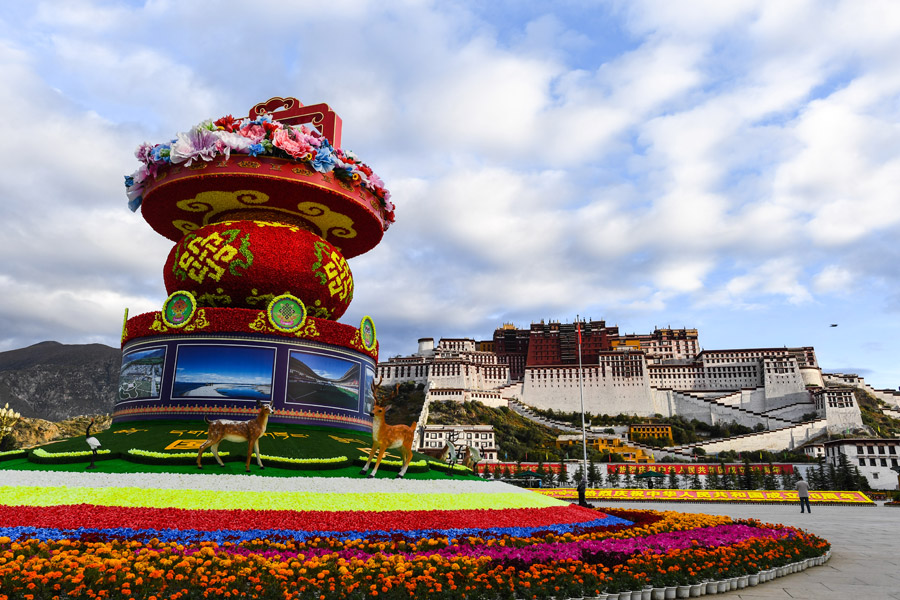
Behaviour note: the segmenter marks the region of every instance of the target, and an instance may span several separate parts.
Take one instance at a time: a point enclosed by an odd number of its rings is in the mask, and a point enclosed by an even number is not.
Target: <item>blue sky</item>
[[[303,352],[291,352],[291,359],[301,361],[321,377],[332,380],[337,380],[344,376],[354,365],[353,362],[338,358],[327,356]]]
[[[166,297],[161,270],[171,244],[126,209],[121,177],[138,167],[132,151],[140,142],[165,140],[207,118],[242,113],[271,96],[295,96],[307,103],[328,102],[344,120],[343,143],[379,172],[393,194],[398,219],[378,248],[351,261],[356,295],[342,322],[355,324],[367,313],[376,320],[383,357],[413,352],[418,336],[487,338],[504,321],[524,327],[540,319],[602,318],[628,332],[650,332],[654,326],[697,327],[704,349],[813,345],[825,370],[858,372],[877,387],[898,387],[900,372],[891,341],[898,336],[900,197],[900,5],[894,2],[639,2],[404,2],[256,3],[101,2],[77,1],[6,3],[0,6],[0,104],[7,118],[0,139],[0,252],[0,351],[47,340],[117,344],[125,306],[134,314],[158,309]]]
[[[176,383],[230,383],[268,385],[272,384],[275,350],[267,348],[198,346],[179,346],[176,362]]]

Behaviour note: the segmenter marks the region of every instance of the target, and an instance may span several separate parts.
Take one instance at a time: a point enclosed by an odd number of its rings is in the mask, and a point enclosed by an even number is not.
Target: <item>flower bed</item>
[[[92,450],[82,451],[56,452],[48,452],[42,448],[37,448],[28,454],[28,461],[40,464],[61,464],[85,462],[90,462],[92,458],[96,461],[115,459],[120,457],[119,453],[104,449],[98,450],[95,456]]]
[[[454,474],[471,474],[474,472],[470,468],[460,464],[452,465],[442,462],[429,460],[427,463],[429,468]]]
[[[0,486],[0,600],[100,595],[101,590],[121,591],[123,598],[192,598],[196,597],[281,598],[289,597],[340,598],[501,598],[594,597],[602,593],[730,578],[778,568],[827,553],[828,542],[793,528],[715,516],[633,510],[593,511],[496,482],[462,481],[431,482],[339,479],[267,480],[260,477],[24,473],[19,486]],[[234,492],[238,480],[246,487]]]
[[[428,471],[430,466],[430,462],[424,460],[410,461],[407,471],[409,473],[423,473]],[[399,472],[403,465],[402,461],[383,459],[379,466],[379,470],[394,471]],[[368,456],[359,456],[354,459],[353,463],[359,466],[365,466],[368,460]],[[377,453],[372,460],[372,466],[377,461]]]
[[[14,450],[0,452],[0,461],[16,459],[17,458],[22,458],[27,455],[27,451],[18,449]]]

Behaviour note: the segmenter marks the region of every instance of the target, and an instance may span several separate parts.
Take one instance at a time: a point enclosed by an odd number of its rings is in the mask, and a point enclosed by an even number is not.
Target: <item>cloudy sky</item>
[[[69,0],[57,2],[5,2],[0,9],[0,102],[6,119],[0,139],[0,351],[44,341],[118,344],[124,307],[135,313],[158,309],[166,296],[161,270],[171,245],[128,210],[121,180],[138,166],[132,152],[141,141],[161,142],[207,118],[242,113],[271,96],[294,96],[306,103],[328,102],[344,120],[343,143],[382,175],[397,207],[397,221],[376,249],[351,261],[356,285],[355,301],[341,321],[354,324],[370,313],[378,326],[383,357],[413,352],[418,336],[487,338],[503,322],[601,318],[627,332],[651,332],[655,326],[697,327],[705,349],[813,345],[825,370],[858,372],[879,388],[900,386],[895,340],[900,334],[900,69],[900,4],[888,1],[656,2],[402,2],[99,2]]]

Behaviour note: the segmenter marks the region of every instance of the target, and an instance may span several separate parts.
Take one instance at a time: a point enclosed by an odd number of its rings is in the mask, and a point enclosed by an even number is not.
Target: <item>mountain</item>
[[[0,353],[0,406],[7,403],[24,417],[38,418],[58,422],[78,415],[111,413],[116,398],[121,362],[121,350],[100,344],[68,345],[47,341],[20,349]]]

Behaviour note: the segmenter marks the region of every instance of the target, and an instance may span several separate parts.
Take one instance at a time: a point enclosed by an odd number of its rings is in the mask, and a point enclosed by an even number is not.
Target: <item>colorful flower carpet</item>
[[[413,598],[431,594],[439,598],[510,598],[582,597],[655,585],[670,585],[741,575],[824,554],[828,542],[793,528],[733,521],[727,517],[630,510],[598,512],[497,482],[372,480],[340,478],[266,478],[257,476],[17,472],[0,487],[0,599],[124,598],[145,599],[218,597],[235,598]]]

